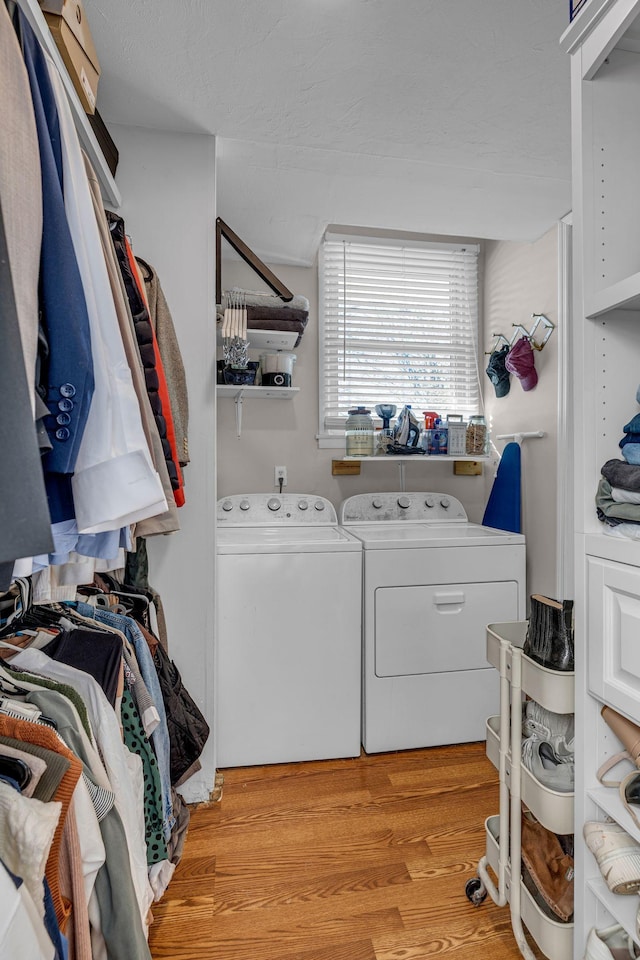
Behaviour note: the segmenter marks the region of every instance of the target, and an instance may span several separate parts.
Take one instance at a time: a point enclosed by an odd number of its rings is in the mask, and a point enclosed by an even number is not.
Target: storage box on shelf
[[[521,763],[523,696],[528,696],[553,713],[570,714],[574,711],[574,673],[546,669],[522,653],[528,626],[527,620],[490,624],[487,628],[487,659],[500,673],[500,715],[487,720],[487,755],[500,774],[500,814],[486,820],[486,854],[478,866],[480,880],[498,905],[510,904],[512,924],[517,943],[526,960],[532,960],[534,955],[526,939],[523,926],[549,960],[571,960],[573,949],[573,924],[563,922],[538,905],[521,880],[516,886],[512,878],[521,874],[521,810],[523,802],[545,829],[557,834],[573,833],[573,794],[554,791],[541,784]],[[497,885],[486,868],[491,868],[497,880]]]

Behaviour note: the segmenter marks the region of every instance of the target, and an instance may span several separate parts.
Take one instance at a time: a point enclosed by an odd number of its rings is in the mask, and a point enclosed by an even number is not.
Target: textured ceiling
[[[570,208],[569,63],[557,44],[567,20],[567,3],[557,0],[308,0],[85,0],[103,71],[97,102],[106,121],[190,133],[213,133],[219,137],[218,193],[220,214],[262,255],[285,261],[309,262],[327,222],[516,239],[534,239]]]

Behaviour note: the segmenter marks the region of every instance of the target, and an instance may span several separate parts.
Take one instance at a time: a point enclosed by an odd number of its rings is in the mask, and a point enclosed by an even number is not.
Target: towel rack
[[[223,236],[242,258],[258,275],[283,301],[288,302],[292,300],[294,295],[260,259],[219,216],[216,220],[216,304],[222,304],[221,249],[221,243]]]
[[[496,340],[491,351],[485,351],[486,355],[491,355],[502,345],[512,346],[520,335],[529,339],[533,348],[541,352],[556,326],[543,314],[538,314],[534,313],[531,318],[535,321],[529,329],[526,328],[521,324],[512,323],[512,327],[516,328],[509,339],[502,333],[493,334]],[[537,330],[541,323],[544,328],[545,332],[541,340],[537,342],[534,338]]]

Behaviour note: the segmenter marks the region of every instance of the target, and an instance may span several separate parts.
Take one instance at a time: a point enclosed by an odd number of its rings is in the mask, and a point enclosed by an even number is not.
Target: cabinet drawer
[[[592,557],[587,557],[588,624],[587,628],[588,674],[589,689],[595,696],[634,718],[640,714],[640,568]]]

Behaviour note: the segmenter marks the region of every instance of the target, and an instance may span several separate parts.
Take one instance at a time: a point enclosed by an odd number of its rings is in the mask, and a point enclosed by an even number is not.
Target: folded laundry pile
[[[601,479],[598,485],[595,499],[597,516],[605,524],[604,531],[608,535],[633,539],[640,539],[640,466],[621,460],[612,459],[606,462],[601,469]],[[628,444],[623,450],[632,445]]]
[[[301,296],[294,296],[291,301],[285,302],[280,297],[273,295],[241,290],[233,287],[229,294],[241,294],[246,307],[248,335],[250,341],[250,329],[271,330],[289,332],[298,334],[294,347],[298,345],[309,319],[309,301]]]
[[[601,479],[598,485],[595,500],[598,519],[603,522],[605,534],[619,538],[640,539],[640,412],[622,427],[623,436],[619,443],[623,460],[612,459],[606,462],[601,469]],[[640,405],[640,386],[636,393],[636,401]]]

